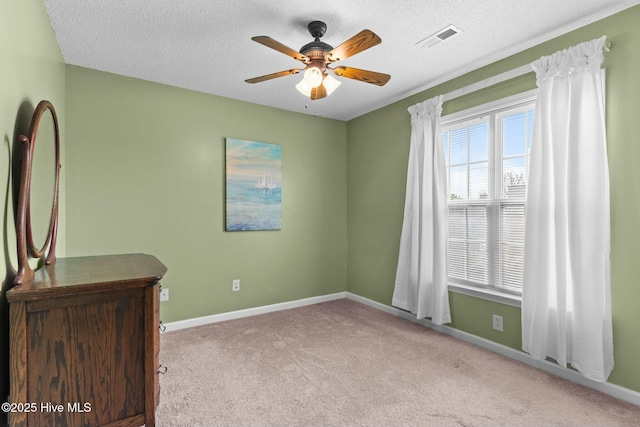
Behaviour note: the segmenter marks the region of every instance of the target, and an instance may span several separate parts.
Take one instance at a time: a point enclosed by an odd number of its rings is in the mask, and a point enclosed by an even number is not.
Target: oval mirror
[[[26,233],[28,249],[32,257],[39,258],[45,254],[47,247],[55,248],[55,239],[57,219],[57,205],[59,170],[59,132],[57,118],[53,105],[47,101],[41,101],[34,112],[30,132],[31,165],[30,165],[26,212]]]

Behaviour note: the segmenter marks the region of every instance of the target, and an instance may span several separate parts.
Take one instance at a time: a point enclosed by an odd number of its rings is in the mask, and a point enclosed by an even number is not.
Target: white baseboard
[[[448,326],[436,325],[425,319],[417,320],[414,315],[402,310],[347,292],[346,298],[362,303],[371,307],[419,324],[445,334],[526,364],[562,378],[598,391],[611,396],[640,406],[640,393],[608,382],[599,382],[588,379],[577,372],[548,361],[540,361],[532,358],[529,354],[459,330]]]
[[[184,320],[164,324],[167,332],[198,326],[262,314],[310,305],[345,298],[348,296],[346,291],[337,293],[291,301],[269,305],[245,309],[223,313]]]

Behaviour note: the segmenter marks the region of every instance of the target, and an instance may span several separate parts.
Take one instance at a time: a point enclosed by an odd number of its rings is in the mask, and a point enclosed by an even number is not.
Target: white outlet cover
[[[495,315],[494,313],[493,318],[493,329],[497,331],[503,332],[503,317],[499,315]]]

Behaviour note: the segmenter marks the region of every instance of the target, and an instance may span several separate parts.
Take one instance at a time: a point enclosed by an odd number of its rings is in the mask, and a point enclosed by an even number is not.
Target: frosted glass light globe
[[[313,88],[318,87],[322,83],[323,77],[323,73],[319,68],[315,67],[309,67],[304,73],[304,80],[309,86]]]

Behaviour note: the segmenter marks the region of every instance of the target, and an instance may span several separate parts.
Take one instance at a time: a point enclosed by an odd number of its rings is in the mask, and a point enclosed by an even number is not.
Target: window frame
[[[442,116],[440,126],[441,132],[458,124],[464,124],[468,126],[483,119],[488,119],[489,124],[488,135],[488,156],[490,162],[496,163],[496,149],[500,150],[500,159],[504,160],[501,144],[497,144],[496,135],[502,140],[502,120],[496,120],[497,117],[503,117],[507,114],[514,114],[519,109],[525,111],[535,107],[535,102],[537,98],[537,90],[534,89],[494,101]],[[521,290],[519,291],[491,284],[495,279],[493,268],[487,270],[488,285],[457,280],[453,278],[448,278],[449,290],[454,292],[481,298],[517,307],[521,307]],[[502,176],[502,163],[497,173],[490,177],[488,182],[490,198],[484,202],[479,199],[454,201],[447,200],[447,210],[450,203],[466,206],[480,205],[493,206],[495,209],[487,209],[487,213],[495,215],[502,205],[514,204],[521,205],[521,200],[509,200],[502,197],[498,198],[494,196],[497,187],[502,189],[502,183],[497,182],[499,176]],[[487,244],[490,245],[487,254],[491,253],[496,244],[497,236],[493,233],[487,232]],[[472,163],[468,157],[467,164]],[[490,220],[488,216],[487,224]]]

